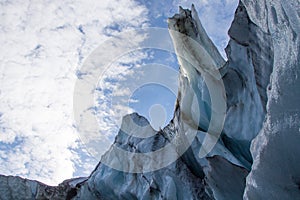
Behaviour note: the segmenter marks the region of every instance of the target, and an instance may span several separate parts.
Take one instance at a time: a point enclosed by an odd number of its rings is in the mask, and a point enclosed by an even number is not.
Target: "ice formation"
[[[149,128],[153,136],[145,139],[131,136],[129,129],[129,134],[120,130],[113,144],[129,152],[144,153],[158,150],[166,145],[171,140],[178,139],[178,135],[195,133],[195,137],[189,148],[174,162],[164,168],[143,173],[126,173],[111,168],[100,162],[88,178],[69,180],[56,187],[48,187],[40,183],[15,177],[0,176],[0,199],[33,199],[41,196],[51,199],[193,199],[300,199],[300,105],[300,46],[299,42],[300,22],[300,4],[298,0],[283,1],[279,0],[267,1],[241,0],[235,14],[235,18],[229,31],[230,40],[226,50],[228,61],[225,62],[203,28],[194,7],[190,10],[180,8],[179,14],[169,19],[169,27],[180,65],[180,83],[176,109],[173,120],[162,130],[157,132]],[[226,104],[224,127],[217,142],[205,157],[198,156],[206,137],[210,133],[209,126],[213,114],[222,114],[222,110],[213,108],[212,94],[209,89],[209,84],[216,86],[223,84],[224,90],[220,97]],[[127,123],[149,124],[145,118],[134,113],[124,118],[122,127],[134,127]],[[113,162],[124,158],[109,157],[110,149],[102,158],[109,158]],[[169,155],[165,154],[155,160],[155,162],[163,162]],[[142,167],[133,162],[128,162],[129,168]],[[197,107],[200,114],[197,119]],[[180,35],[171,31],[179,31]],[[129,116],[134,120],[126,120]],[[174,145],[174,152],[178,150]],[[129,156],[128,160],[135,159]]]

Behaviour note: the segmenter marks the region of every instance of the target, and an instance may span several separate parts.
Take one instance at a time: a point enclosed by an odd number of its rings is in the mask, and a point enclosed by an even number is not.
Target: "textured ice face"
[[[204,77],[204,73],[208,73],[216,79],[221,80],[221,75],[218,70],[218,69],[224,65],[224,61],[222,57],[215,46],[209,38],[202,26],[197,13],[193,5],[191,11],[183,8],[179,7],[179,14],[175,14],[173,17],[168,19],[168,25],[180,66],[183,74],[187,76],[190,82],[195,82],[195,76],[197,76],[197,73],[201,73]]]
[[[181,7],[179,7],[179,14],[175,14],[173,17],[168,19],[168,25],[169,29],[177,31],[190,37],[195,38],[197,37],[198,32],[197,28],[195,24],[195,20],[192,17],[191,12],[190,10],[186,10]],[[186,28],[188,27],[189,29],[187,30]]]
[[[263,127],[258,135],[253,141],[250,149],[254,159],[251,172],[247,178],[247,183],[244,196],[245,199],[300,199],[299,183],[300,171],[300,158],[299,156],[300,148],[299,144],[300,140],[300,109],[299,105],[300,99],[300,81],[299,77],[300,73],[299,38],[300,28],[299,24],[300,20],[300,2],[296,0],[286,1],[268,1],[264,3],[264,9],[260,9],[262,2],[255,2],[244,0],[245,6],[249,14],[250,19],[265,32],[270,34],[274,48],[274,58],[273,71],[267,91],[268,97],[268,101],[266,109],[266,119],[264,120]]]

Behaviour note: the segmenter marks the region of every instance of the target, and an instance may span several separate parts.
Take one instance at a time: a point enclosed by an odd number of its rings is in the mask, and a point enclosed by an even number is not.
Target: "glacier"
[[[0,176],[0,199],[200,199],[300,199],[300,105],[300,46],[299,42],[300,22],[300,2],[296,0],[286,1],[282,0],[266,1],[241,0],[236,10],[234,19],[228,32],[230,40],[226,49],[228,60],[224,60],[202,26],[194,6],[189,10],[180,7],[178,13],[167,21],[180,66],[178,95],[173,119],[166,127],[158,131],[151,128],[147,119],[137,113],[130,114],[123,118],[122,126],[127,132],[120,130],[114,141],[114,146],[128,152],[139,153],[155,152],[170,143],[171,154],[167,152],[161,154],[154,160],[133,163],[136,154],[128,154],[127,158],[120,157],[111,146],[89,177],[70,179],[57,186],[48,186],[39,182],[11,176]],[[173,157],[179,158],[162,169],[137,173],[124,172],[112,168],[103,163],[125,161],[128,169],[142,169],[152,164],[162,164]],[[147,138],[139,138],[135,136],[132,122],[148,128],[142,130],[153,135]]]

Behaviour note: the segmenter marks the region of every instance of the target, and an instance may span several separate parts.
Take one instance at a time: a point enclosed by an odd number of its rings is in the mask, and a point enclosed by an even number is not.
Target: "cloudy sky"
[[[73,115],[73,93],[76,80],[80,79],[84,74],[81,69],[85,61],[95,49],[104,42],[124,31],[147,27],[158,27],[167,28],[166,19],[178,11],[178,5],[190,8],[191,2],[187,0],[148,1],[144,0],[135,1],[131,0],[109,0],[95,1],[91,0],[63,1],[6,1],[0,2],[0,53],[1,64],[0,72],[0,174],[15,175],[38,180],[54,186],[66,179],[77,176],[87,176],[99,161],[88,153],[84,145],[81,141]],[[102,152],[112,143],[118,127],[111,119],[117,114],[116,105],[111,102],[112,97],[125,95],[129,97],[129,108],[127,112],[136,111],[144,115],[151,121],[151,116],[162,116],[163,120],[153,121],[153,125],[157,127],[165,125],[172,116],[176,94],[161,85],[144,85],[136,90],[128,93],[121,86],[134,80],[139,72],[146,74],[151,72],[148,66],[150,62],[162,65],[169,65],[176,76],[177,65],[175,55],[157,50],[146,50],[133,52],[120,58],[110,67],[99,81],[101,88],[96,95],[95,108],[97,119],[106,134],[102,136],[103,142]],[[201,20],[209,35],[225,57],[224,49],[228,41],[227,31],[233,18],[234,11],[237,5],[237,0],[199,0],[194,3],[197,9]]]

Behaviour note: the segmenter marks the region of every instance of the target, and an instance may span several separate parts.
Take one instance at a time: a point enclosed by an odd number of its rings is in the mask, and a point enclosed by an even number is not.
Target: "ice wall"
[[[0,176],[0,199],[22,198],[34,199],[38,193],[46,198],[75,199],[230,199],[300,199],[300,126],[300,80],[300,47],[299,43],[300,19],[300,4],[298,0],[282,1],[261,1],[241,0],[235,14],[235,18],[229,31],[230,40],[226,50],[228,60],[224,61],[203,28],[194,7],[190,10],[180,8],[178,14],[168,20],[169,27],[180,65],[179,87],[176,107],[173,120],[164,129],[157,132],[151,128],[145,118],[135,113],[124,117],[122,126],[126,131],[120,130],[111,149],[107,152],[88,178],[69,180],[56,187],[46,186],[40,183],[15,177]],[[173,157],[179,158],[156,171],[147,170],[141,173],[122,172],[106,165],[103,161],[125,164],[123,169],[149,169],[149,166],[162,166]],[[158,151],[171,142],[170,151],[163,153],[154,159],[144,160],[144,162],[134,162],[137,154]],[[153,134],[148,138],[138,138],[133,135],[137,131],[133,123],[144,126],[140,131]],[[115,146],[129,153],[127,157],[123,157],[113,151]],[[216,102],[225,103],[225,110],[216,106]],[[218,135],[217,129],[220,124],[225,126]],[[222,116],[224,113],[224,119],[215,120],[215,116]],[[216,124],[210,130],[210,123]],[[215,87],[218,92],[210,90]],[[214,144],[212,147],[206,144]],[[213,100],[218,97],[218,101]]]
[[[244,196],[245,199],[300,199],[300,148],[299,144],[300,140],[300,81],[299,77],[300,73],[300,55],[299,51],[300,47],[299,41],[300,27],[300,2],[296,0],[286,1],[275,1],[255,2],[244,0],[245,6],[249,14],[249,18],[259,27],[265,32],[270,35],[274,50],[273,71],[267,91],[268,101],[266,109],[267,113],[263,126],[259,134],[253,141],[250,149],[254,159],[251,172],[247,178],[247,183]]]

